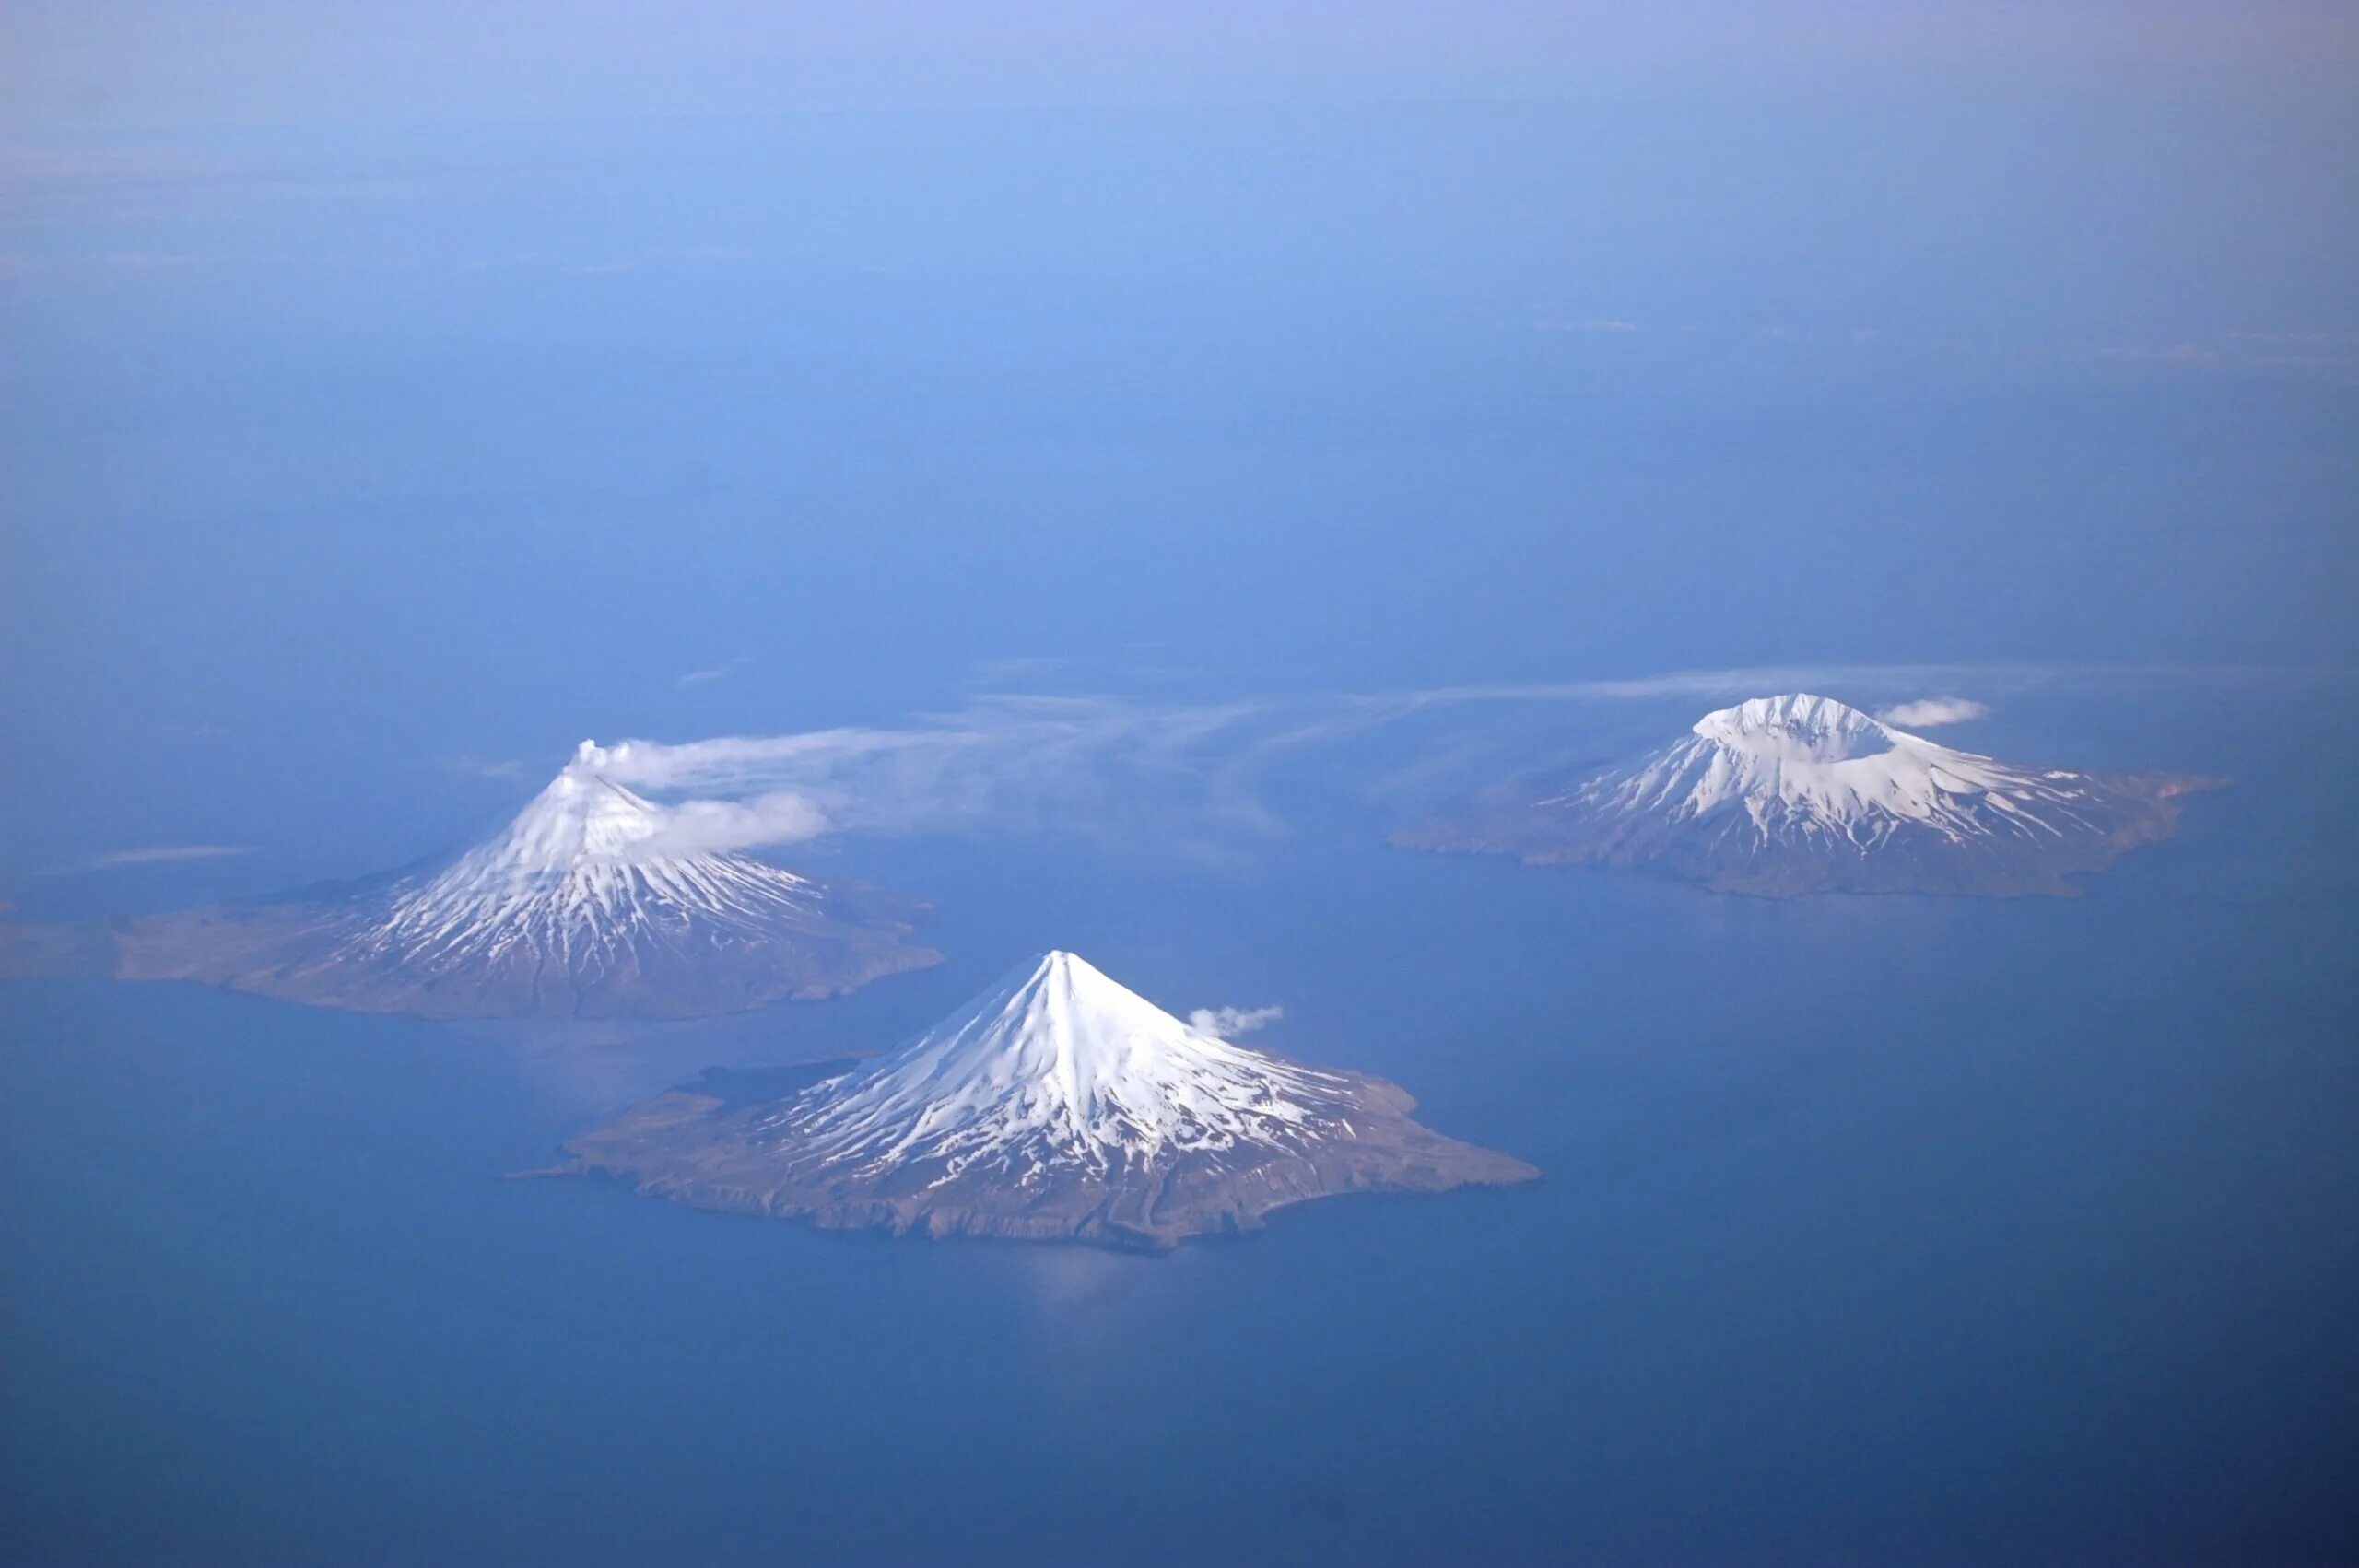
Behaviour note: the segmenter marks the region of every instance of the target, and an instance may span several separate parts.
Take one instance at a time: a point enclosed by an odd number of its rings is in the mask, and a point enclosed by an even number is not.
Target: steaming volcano
[[[127,978],[198,980],[289,1001],[444,1018],[521,1016],[697,1016],[839,994],[882,976],[938,962],[939,954],[904,942],[909,929],[886,897],[858,887],[823,883],[745,855],[673,848],[674,811],[629,791],[599,770],[605,754],[586,741],[571,762],[499,835],[447,860],[410,872],[316,890],[288,901],[225,906],[126,923],[117,929],[117,974]]]

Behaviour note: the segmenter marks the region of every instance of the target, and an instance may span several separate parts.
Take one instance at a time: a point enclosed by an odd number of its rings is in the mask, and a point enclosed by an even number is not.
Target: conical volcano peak
[[[990,1012],[1021,1027],[1069,1036],[1104,1025],[1137,1029],[1185,1031],[1185,1024],[1070,951],[1051,950],[1012,970],[996,989],[974,1004],[976,1013]]]
[[[1869,714],[1837,700],[1810,694],[1790,694],[1755,698],[1708,714],[1695,723],[1692,733],[1738,751],[1801,761],[1833,761],[1890,750],[1894,733]]]
[[[658,834],[666,820],[663,808],[582,765],[578,757],[529,802],[488,849],[505,865],[518,871],[563,871],[585,860],[628,859],[636,847]]]
[[[1010,973],[1022,976],[1021,987],[1070,997],[1077,991],[1103,988],[1132,994],[1077,954],[1066,950],[1048,950]]]
[[[1290,1136],[1307,1124],[1307,1104],[1334,1091],[1331,1077],[1203,1035],[1067,951],[1031,959],[923,1035],[831,1088],[801,1127],[834,1151],[899,1148],[909,1137],[961,1160],[987,1152],[998,1159],[1105,1169],[1180,1149],[1224,1148]]]

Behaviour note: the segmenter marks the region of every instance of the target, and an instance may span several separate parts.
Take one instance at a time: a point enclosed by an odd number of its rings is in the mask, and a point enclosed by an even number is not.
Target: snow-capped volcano
[[[883,975],[939,961],[937,954],[901,943],[907,928],[864,890],[830,885],[743,854],[673,849],[674,811],[628,790],[601,771],[609,754],[585,741],[571,762],[499,834],[442,863],[287,902],[217,907],[121,927],[119,972],[128,977],[199,979],[288,1000],[440,1017],[563,1014],[689,1016],[835,994]]]
[[[689,1091],[668,1095],[568,1146],[581,1170],[628,1175],[646,1189],[693,1202],[808,1217],[825,1224],[1161,1246],[1205,1230],[1243,1228],[1282,1204],[1345,1190],[1422,1190],[1524,1180],[1536,1174],[1520,1162],[1437,1136],[1406,1117],[1414,1103],[1393,1085],[1352,1072],[1309,1068],[1200,1032],[1068,953],[1053,952],[1022,966],[945,1021],[891,1052],[783,1098],[746,1106]]]
[[[817,910],[823,890],[802,876],[743,855],[660,852],[668,812],[600,774],[601,749],[584,741],[575,758],[501,833],[424,880],[401,883],[392,893],[384,919],[361,937],[362,950],[403,953],[417,960],[451,964],[496,963],[511,952],[559,956],[569,969],[588,977],[629,965],[648,940],[698,945],[757,944],[780,928],[806,920]]]
[[[485,870],[535,875],[567,872],[627,861],[662,831],[664,810],[610,779],[602,769],[608,752],[586,740],[577,749],[574,758],[511,822],[504,832],[467,853],[461,862]]]
[[[1903,732],[1840,702],[1810,695],[1757,698],[1706,715],[1694,725],[1691,737],[1650,756],[1634,770],[1602,775],[1540,804],[1613,815],[1660,813],[1693,820],[1732,806],[1765,837],[1825,836],[1870,847],[1916,823],[1951,839],[1978,836],[1996,826],[1986,812],[2030,825],[2055,818],[2050,833],[2079,818],[2093,796],[2085,775],[2013,767]]]
[[[1202,1034],[1069,953],[1052,951],[890,1056],[780,1112],[772,1125],[826,1163],[857,1166],[881,1160],[937,1160],[953,1175],[979,1165],[1020,1182],[1057,1166],[1105,1173],[1129,1164],[1252,1144],[1274,1149],[1297,1146],[1350,1082]]]
[[[1823,891],[2071,894],[2070,875],[2100,869],[2129,848],[2171,836],[2179,809],[2173,799],[2213,781],[2161,775],[2107,775],[2020,766],[1938,744],[1827,697],[1801,694],[1756,698],[1703,716],[1685,737],[1630,763],[1580,778],[1568,789],[1503,792],[1465,813],[1401,836],[1410,847],[1517,853],[1528,860],[1648,865],[1730,891],[1776,895]]]

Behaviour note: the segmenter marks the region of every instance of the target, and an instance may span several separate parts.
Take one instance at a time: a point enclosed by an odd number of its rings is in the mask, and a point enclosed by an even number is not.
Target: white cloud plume
[[[911,833],[1052,828],[1109,832],[1150,825],[1269,830],[1276,825],[1243,777],[1255,724],[1285,721],[1275,706],[1157,707],[1101,698],[999,697],[898,729],[844,728],[769,737],[731,737],[677,744],[632,740],[584,753],[582,763],[628,788],[702,797],[680,804],[685,831],[751,832],[745,818],[700,809],[757,795],[769,802],[760,813],[776,831],[762,843],[832,831]]]
[[[1245,1009],[1226,1006],[1215,1009],[1196,1009],[1190,1012],[1188,1022],[1197,1031],[1225,1039],[1259,1030],[1282,1018],[1285,1010],[1280,1004]]]
[[[1489,685],[1197,704],[1104,696],[998,695],[896,727],[857,727],[673,743],[639,740],[584,749],[579,764],[673,804],[676,848],[743,848],[798,842],[824,834],[1076,833],[1109,841],[1151,841],[1218,856],[1290,831],[1277,802],[1308,786],[1389,813],[1541,766],[1570,765],[1609,747],[1649,743],[1639,709],[1652,702],[1667,708],[1658,722],[1683,726],[1706,709],[1747,697],[1798,691],[1835,694],[1864,705],[1962,686],[1998,692],[2182,676],[2183,671],[2039,667],[1811,665],[1695,670],[1622,679]],[[1626,719],[1573,719],[1584,705],[1630,709]],[[1897,709],[1926,724],[1922,699]]]
[[[635,855],[654,858],[714,853],[796,843],[826,833],[830,825],[824,813],[806,797],[789,791],[776,791],[740,801],[694,799],[664,806],[663,824],[656,833],[631,847]]]
[[[1881,710],[1875,717],[1886,722],[1915,729],[1930,728],[1982,719],[1989,716],[1990,708],[1983,702],[1954,696],[1940,696],[1904,701]]]
[[[230,857],[252,853],[255,847],[210,844],[159,846],[105,852],[82,862],[84,869],[97,871]]]

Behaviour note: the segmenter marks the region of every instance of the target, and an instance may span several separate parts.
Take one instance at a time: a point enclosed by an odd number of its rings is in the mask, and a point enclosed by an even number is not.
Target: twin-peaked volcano
[[[1396,838],[1410,848],[1517,854],[1527,861],[1643,866],[1726,891],[1768,895],[1827,892],[1907,892],[2009,895],[2075,893],[2071,876],[2101,869],[2132,848],[2171,837],[2180,810],[2176,798],[2218,781],[2158,774],[2096,774],[2025,767],[1937,744],[1828,697],[1797,695],[1758,698],[1704,716],[1685,737],[1631,763],[1588,776],[1567,788],[1507,790]]]
[[[804,1218],[827,1226],[1166,1246],[1194,1234],[1251,1227],[1274,1207],[1347,1191],[1424,1191],[1526,1181],[1538,1174],[1521,1162],[1434,1134],[1408,1118],[1414,1101],[1390,1082],[1341,1070],[1310,1068],[1200,1032],[1065,952],[1027,963],[951,1017],[888,1054],[780,1097],[747,1100],[700,1089],[675,1091],[567,1145],[574,1171],[626,1176],[645,1191],[694,1204]]]
[[[546,1015],[695,1016],[836,994],[884,975],[938,962],[938,954],[903,942],[908,928],[877,895],[803,876],[746,855],[672,848],[673,813],[604,776],[604,754],[586,741],[569,765],[499,835],[439,865],[276,902],[226,906],[128,923],[117,929],[118,973],[128,978],[189,978],[295,1001],[447,1018]]]

